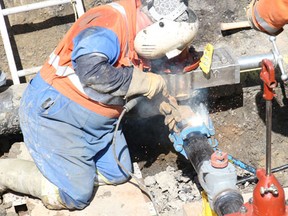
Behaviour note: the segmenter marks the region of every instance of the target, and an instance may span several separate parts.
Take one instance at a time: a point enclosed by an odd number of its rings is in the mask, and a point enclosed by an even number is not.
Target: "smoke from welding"
[[[207,90],[205,89],[202,89],[198,90],[191,90],[190,93],[189,98],[186,100],[177,101],[180,106],[189,106],[195,114],[196,113],[200,113],[202,117],[208,114],[208,111],[206,106],[207,102]],[[142,118],[147,118],[152,117],[156,115],[160,115],[159,109],[159,105],[161,102],[158,97],[157,97],[150,100],[145,98],[145,99],[140,102],[135,108],[136,111],[138,116]],[[169,93],[177,99],[177,96],[174,95],[173,92],[169,92]]]

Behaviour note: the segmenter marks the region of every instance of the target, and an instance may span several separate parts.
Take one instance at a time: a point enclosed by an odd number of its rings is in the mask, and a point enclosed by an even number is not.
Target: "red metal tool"
[[[277,83],[275,79],[275,72],[273,64],[270,60],[264,59],[262,62],[262,69],[260,73],[260,77],[263,82],[264,82],[264,89],[263,98],[267,101],[271,102],[274,96],[274,92],[273,87],[274,89],[277,85]]]
[[[266,169],[258,169],[256,173],[258,180],[258,182],[253,192],[253,199],[246,203],[240,208],[239,212],[227,215],[225,216],[288,216],[288,205],[285,204],[285,196],[284,191],[282,187],[276,178],[271,171],[271,140],[272,118],[272,100],[274,96],[273,88],[277,87],[277,83],[275,79],[275,75],[273,63],[269,60],[262,60],[262,68],[260,76],[264,83],[264,90],[263,97],[266,101]]]
[[[211,155],[211,159],[210,161],[211,165],[215,168],[223,168],[227,167],[228,163],[228,154],[225,152],[221,152],[217,150],[218,151],[216,151]]]

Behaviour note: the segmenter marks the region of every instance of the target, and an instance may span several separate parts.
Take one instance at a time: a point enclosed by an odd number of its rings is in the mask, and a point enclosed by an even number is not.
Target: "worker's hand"
[[[179,132],[179,128],[177,126],[177,122],[178,124],[181,120],[181,114],[179,111],[179,107],[175,98],[171,96],[169,96],[163,100],[162,101],[159,106],[159,110],[161,114],[165,116],[164,123],[168,127],[170,131]]]
[[[150,99],[159,94],[160,92],[162,96],[167,96],[168,94],[166,83],[164,79],[159,75],[154,73],[148,72],[147,73],[140,70],[136,68],[134,68],[134,69],[131,82],[125,97],[129,97],[135,95],[141,95],[145,96]]]

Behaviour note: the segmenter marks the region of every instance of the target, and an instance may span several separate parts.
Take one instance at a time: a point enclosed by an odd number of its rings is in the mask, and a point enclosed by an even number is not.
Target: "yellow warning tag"
[[[203,72],[207,74],[208,74],[211,68],[212,62],[212,60],[214,48],[212,44],[208,43],[205,47],[203,54],[203,55],[200,59],[200,63],[199,65]]]

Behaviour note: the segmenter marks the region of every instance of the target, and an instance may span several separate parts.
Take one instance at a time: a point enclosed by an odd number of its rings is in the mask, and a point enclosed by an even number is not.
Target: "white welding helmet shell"
[[[198,30],[199,23],[197,17],[194,12],[187,7],[183,2],[175,0],[153,0],[148,2],[147,8],[143,6],[143,10],[149,17],[154,23],[138,32],[135,38],[134,43],[135,49],[138,54],[143,57],[147,59],[157,59],[165,56],[170,59],[180,54],[187,46],[191,44]]]

